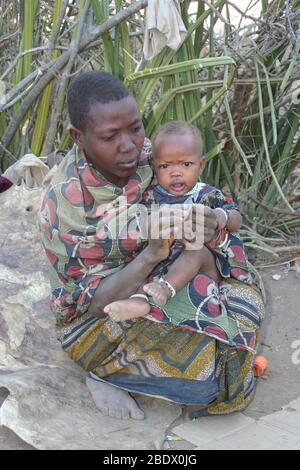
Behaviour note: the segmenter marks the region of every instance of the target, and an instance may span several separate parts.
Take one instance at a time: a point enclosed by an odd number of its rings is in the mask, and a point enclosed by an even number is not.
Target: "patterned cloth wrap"
[[[46,254],[50,262],[50,279],[52,291],[50,302],[51,309],[55,313],[58,338],[67,354],[84,369],[97,375],[99,379],[126,390],[158,397],[185,404],[201,404],[202,408],[196,415],[228,413],[246,408],[254,395],[253,354],[258,342],[259,327],[264,311],[261,295],[256,285],[232,277],[234,265],[229,266],[223,263],[221,269],[229,268],[228,276],[220,286],[203,273],[199,273],[194,279],[161,309],[153,305],[151,311],[152,321],[144,317],[117,323],[107,317],[99,319],[90,315],[88,309],[98,286],[105,277],[118,272],[138,254],[147,245],[140,237],[136,221],[137,205],[143,202],[143,195],[153,179],[153,174],[149,165],[150,143],[146,140],[137,169],[124,188],[118,188],[106,180],[87,160],[83,153],[75,145],[59,166],[43,198],[39,217],[41,235]],[[119,198],[127,198],[127,213],[126,218]]]
[[[253,285],[253,279],[248,268],[248,264],[243,244],[238,233],[228,233],[226,244],[218,250],[213,240],[205,245],[214,253],[217,267],[223,280],[219,285],[204,273],[200,273],[179,292],[174,298],[169,300],[165,307],[158,307],[150,297],[150,302],[153,306],[151,314],[157,321],[168,322],[189,328],[193,331],[203,332],[221,341],[241,349],[247,349],[253,353],[256,339],[256,331],[260,324],[261,319],[259,311],[260,304],[253,308],[253,301],[247,302],[246,289],[243,297],[233,298],[234,292],[233,288],[235,279],[249,285]],[[151,185],[144,194],[144,202],[150,207],[155,203],[160,205],[187,204],[202,204],[214,209],[219,207],[225,210],[238,209],[231,198],[225,198],[221,191],[214,187],[204,183],[197,183],[193,189],[187,194],[182,196],[175,196],[167,192],[159,185]],[[151,274],[153,278],[159,278],[165,275],[171,265],[183,250],[183,245],[175,241],[168,258],[157,266]],[[231,296],[230,309],[227,297],[229,291]]]

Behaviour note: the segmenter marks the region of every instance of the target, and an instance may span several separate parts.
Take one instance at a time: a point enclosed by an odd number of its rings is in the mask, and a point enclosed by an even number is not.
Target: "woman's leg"
[[[235,280],[222,281],[218,287],[211,277],[198,273],[186,289],[182,289],[175,298],[170,300],[164,310],[152,305],[151,314],[155,319],[169,323],[158,323],[142,317],[130,322],[115,323],[109,317],[102,319],[87,317],[65,332],[62,341],[63,349],[81,368],[96,375],[102,382],[87,380],[88,385],[97,406],[104,414],[115,417],[140,419],[144,416],[136,403],[124,390],[166,399],[177,403],[207,405],[206,409],[201,411],[201,415],[229,413],[243,410],[250,402],[254,395],[254,378],[252,372],[252,362],[255,356],[247,350],[236,349],[233,343],[243,345],[244,341],[256,350],[260,324],[264,312],[263,303],[258,289]],[[234,322],[238,314],[239,319],[238,328],[244,335],[232,334],[230,326],[224,323],[225,317]],[[215,325],[218,318],[217,303],[219,296],[223,300],[222,323]],[[206,297],[205,315],[202,319],[198,306]],[[171,323],[171,317],[175,317],[177,327]],[[230,347],[226,343],[230,337],[233,342]],[[198,323],[202,328],[202,332],[196,331]],[[216,298],[214,293],[216,289],[220,290]],[[189,330],[194,326],[194,331]]]
[[[182,404],[193,404],[206,405],[213,401],[218,395],[218,380],[214,372],[214,365],[216,349],[216,340],[181,328],[176,328],[172,325],[154,322],[142,317],[130,322],[115,323],[108,317],[104,319],[91,319],[87,321],[82,321],[82,326],[76,325],[62,341],[63,348],[70,358],[86,371],[91,372],[87,379],[87,385],[97,406],[103,414],[120,419],[142,419],[144,415],[133,398],[126,391],[162,398]],[[208,376],[207,369],[211,371]]]
[[[108,416],[119,419],[128,419],[130,418],[138,420],[144,419],[144,412],[139,407],[137,403],[129,394],[129,393],[119,388],[114,387],[99,380],[95,374],[90,374],[86,380],[86,384],[98,409],[101,411],[104,416]]]

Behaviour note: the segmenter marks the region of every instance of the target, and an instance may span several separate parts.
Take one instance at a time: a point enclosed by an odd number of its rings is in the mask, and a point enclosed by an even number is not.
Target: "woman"
[[[118,418],[143,419],[144,415],[134,400],[126,391],[140,393],[166,399],[178,403],[199,405],[199,409],[193,416],[226,413],[243,409],[250,403],[254,393],[254,380],[252,371],[253,351],[227,345],[220,334],[206,334],[196,333],[169,323],[160,323],[143,317],[118,324],[104,315],[103,310],[111,301],[129,298],[146,281],[156,265],[167,257],[173,238],[187,214],[179,206],[171,221],[162,209],[160,219],[150,214],[149,218],[160,234],[154,239],[149,238],[145,244],[140,235],[140,227],[136,220],[137,204],[143,202],[143,195],[152,180],[152,172],[148,160],[151,149],[145,138],[140,114],[134,99],[120,81],[110,74],[95,71],[79,75],[72,83],[68,92],[68,106],[71,124],[70,133],[76,145],[59,166],[42,203],[40,224],[44,247],[51,264],[51,308],[56,313],[58,335],[63,348],[72,359],[88,372],[87,385],[97,406],[103,414]],[[259,291],[254,285],[228,280],[229,289],[226,298],[217,297],[234,320],[239,332],[242,326],[251,330],[257,344],[259,327],[263,314],[263,305]],[[206,242],[215,237],[217,225],[216,216],[208,207],[204,210],[204,237]],[[206,295],[218,289],[212,279],[199,273],[190,284],[205,289]],[[189,308],[189,295],[185,294],[184,308]],[[153,317],[158,318],[157,307],[153,307]],[[126,203],[126,216],[124,219],[124,199]]]

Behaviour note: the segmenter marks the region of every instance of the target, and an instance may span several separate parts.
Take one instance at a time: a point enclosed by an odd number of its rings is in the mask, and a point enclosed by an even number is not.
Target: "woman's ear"
[[[82,135],[82,131],[81,131],[70,124],[68,127],[68,130],[72,139],[77,145],[81,150],[83,147]]]

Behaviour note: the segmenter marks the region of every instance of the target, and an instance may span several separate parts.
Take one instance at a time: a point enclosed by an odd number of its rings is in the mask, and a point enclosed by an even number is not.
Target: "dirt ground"
[[[294,342],[300,339],[299,302],[300,274],[292,270],[286,273],[285,266],[262,270],[261,274],[265,285],[267,297],[267,315],[262,330],[260,353],[264,354],[270,362],[270,367],[266,375],[259,380],[255,400],[244,413],[257,419],[264,415],[280,410],[282,406],[297,398],[300,394],[300,365],[293,364],[292,357],[295,350],[291,347]],[[26,450],[32,448],[7,428],[1,427],[0,432],[0,450]],[[0,407],[6,396],[5,389],[0,389]],[[277,281],[273,279],[273,274],[278,274],[282,277]],[[194,448],[187,443],[184,448]]]

